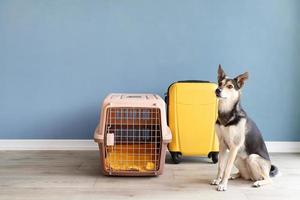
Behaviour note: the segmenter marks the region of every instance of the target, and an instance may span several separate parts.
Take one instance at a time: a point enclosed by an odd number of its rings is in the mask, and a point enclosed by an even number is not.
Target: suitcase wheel
[[[172,159],[175,164],[179,164],[180,163],[182,159],[182,155],[181,152],[170,152],[170,153],[172,157]]]
[[[211,158],[213,163],[214,163],[214,164],[218,162],[218,154],[220,153],[216,152],[211,152],[208,154],[208,158]]]

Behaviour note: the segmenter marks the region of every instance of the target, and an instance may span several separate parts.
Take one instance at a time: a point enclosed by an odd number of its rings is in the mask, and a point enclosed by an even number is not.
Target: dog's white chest
[[[245,119],[241,119],[238,124],[225,127],[225,126],[216,124],[216,131],[219,137],[219,139],[223,140],[225,144],[226,144],[228,148],[239,147],[240,147],[244,144],[245,136],[245,129],[246,129],[245,125],[246,121]]]

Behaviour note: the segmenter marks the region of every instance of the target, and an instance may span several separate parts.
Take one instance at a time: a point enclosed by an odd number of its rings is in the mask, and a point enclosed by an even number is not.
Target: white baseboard
[[[98,150],[98,145],[92,140],[83,140],[61,139],[4,139],[0,140],[0,150]],[[277,152],[294,153],[300,152],[300,142],[284,141],[267,141],[266,144],[269,152]]]
[[[300,142],[298,141],[292,142],[294,141],[267,141],[266,144],[267,147],[269,152],[274,152],[291,153],[299,153],[300,151]]]
[[[0,150],[98,150],[98,145],[92,140],[84,140],[62,139],[4,139],[0,140]]]

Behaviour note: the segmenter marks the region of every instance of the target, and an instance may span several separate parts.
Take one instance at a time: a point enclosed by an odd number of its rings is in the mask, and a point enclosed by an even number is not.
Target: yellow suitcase
[[[167,120],[172,133],[172,142],[167,146],[172,156],[174,163],[180,163],[183,156],[207,156],[212,159],[213,163],[218,163],[218,140],[215,131],[215,122],[217,118],[217,99],[215,95],[216,84],[205,81],[196,81],[190,80],[188,81],[179,81],[174,83],[169,86],[166,96],[167,108]]]

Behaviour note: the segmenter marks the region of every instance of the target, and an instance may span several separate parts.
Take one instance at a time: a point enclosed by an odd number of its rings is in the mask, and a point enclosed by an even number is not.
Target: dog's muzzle
[[[215,91],[216,96],[220,98],[221,96],[221,89],[217,88]]]

